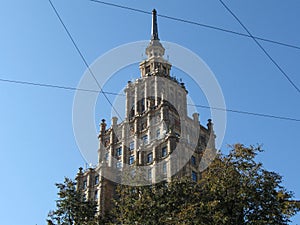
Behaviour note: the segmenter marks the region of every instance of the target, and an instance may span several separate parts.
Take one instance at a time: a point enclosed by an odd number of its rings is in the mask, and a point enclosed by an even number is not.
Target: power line
[[[37,83],[31,82],[10,80],[4,79],[0,79],[0,81],[14,83],[30,85],[52,88],[56,88],[68,90],[79,91],[98,92],[102,93],[113,109],[121,120],[122,120],[120,115],[111,102],[108,98],[106,94],[119,95],[125,96],[121,94],[109,92],[104,92],[102,88],[88,64],[85,58],[80,50],[71,34],[67,28],[55,7],[51,1],[49,1],[55,13],[65,30],[67,34],[80,56],[90,73],[94,79],[100,90],[99,91],[93,90],[83,89],[79,89],[72,87],[61,86],[48,84]],[[286,74],[272,58],[264,49],[259,43],[256,39],[257,39],[289,47],[300,49],[300,47],[287,44],[280,42],[275,41],[253,36],[248,30],[226,5],[220,0],[220,1],[227,9],[232,14],[248,33],[249,35],[229,30],[200,23],[178,18],[168,16],[164,15],[158,15],[158,16],[169,19],[201,26],[217,30],[235,34],[243,36],[250,37],[255,41],[270,59],[286,77],[296,89],[300,92],[299,88],[294,84]],[[198,107],[224,111],[245,114],[258,116],[279,119],[300,122],[300,119],[272,115],[266,114],[256,113],[245,111],[227,109],[215,107],[211,107],[202,105],[192,105]],[[151,14],[152,13],[142,10],[133,8],[115,4],[101,1],[97,0],[89,0],[91,1],[112,6],[147,14]]]
[[[274,115],[259,113],[252,112],[246,111],[236,110],[224,108],[214,107],[207,106],[203,105],[193,104],[188,104],[188,105],[197,107],[202,108],[213,110],[223,111],[236,113],[250,115],[264,117],[276,119],[286,120],[300,122],[300,119],[293,118],[289,117],[278,116]]]
[[[49,2],[51,5],[51,6],[59,20],[71,41],[73,45],[77,51],[81,58],[84,63],[95,81],[97,85],[100,90],[100,91],[108,102],[119,118],[122,122],[122,118],[116,109],[108,98],[106,94],[107,93],[104,93],[101,86],[95,76],[93,72],[90,67],[81,51],[75,41],[59,14],[52,2],[53,1],[49,0]]]
[[[26,85],[43,87],[61,89],[71,91],[81,91],[97,93],[103,93],[107,95],[121,96],[125,97],[125,95],[123,94],[118,93],[114,92],[109,92],[102,90],[101,92],[97,90],[85,89],[81,89],[73,87],[56,85],[52,84],[41,83],[24,81],[7,79],[0,78],[0,82],[4,82],[8,83]],[[286,120],[289,121],[300,122],[300,119],[288,117],[279,116],[267,114],[245,111],[229,109],[225,108],[213,107],[197,104],[188,104],[188,105],[200,108],[223,111],[241,114],[256,116],[269,118],[274,119]]]
[[[248,34],[242,33],[235,31],[215,26],[202,23],[189,20],[170,16],[161,14],[157,14],[157,16],[171,20],[175,21],[189,24],[199,26],[206,28],[215,30],[228,33],[249,38],[254,38],[254,39],[263,41],[283,46],[300,50],[300,47],[295,45],[290,44],[269,39],[257,36],[253,36]],[[129,7],[122,5],[116,4],[98,0],[89,0],[89,1],[105,5],[123,9],[127,10],[141,13],[149,15],[153,14],[152,13],[147,11],[135,8]]]
[[[24,81],[17,80],[13,80],[0,78],[0,82],[4,82],[18,84],[27,85],[43,87],[49,88],[53,88],[66,90],[75,91],[80,91],[89,92],[98,93],[101,91],[96,90],[86,89],[71,87],[66,86],[62,86],[50,84],[40,83]],[[119,95],[121,96],[123,94],[110,92],[102,91],[106,94],[111,95]],[[125,96],[124,94],[123,96]]]
[[[237,21],[249,35],[255,42],[258,46],[271,61],[284,76],[295,89],[300,93],[300,89],[297,86],[287,74],[279,65],[271,56],[264,48],[256,39],[247,28],[241,21],[225,3],[221,0],[219,0],[220,2],[226,9]]]

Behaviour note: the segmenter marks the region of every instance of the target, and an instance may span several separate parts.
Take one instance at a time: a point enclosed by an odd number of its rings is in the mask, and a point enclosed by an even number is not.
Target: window
[[[141,112],[144,112],[145,110],[145,101],[144,97],[141,101]]]
[[[105,161],[107,162],[109,159],[109,152],[106,152],[105,155]]]
[[[192,155],[191,160],[192,165],[196,165],[196,159],[194,155],[193,157]]]
[[[130,172],[131,177],[134,178],[136,174],[135,168],[134,170],[133,168]]]
[[[194,171],[192,171],[192,180],[196,182],[197,182],[197,173]]]
[[[152,169],[149,169],[148,172],[148,179],[151,180],[152,178]]]
[[[187,136],[187,141],[190,145],[190,137],[188,133]]]
[[[156,138],[160,138],[160,130],[159,128],[156,132]]]
[[[147,144],[148,142],[148,135],[144,135],[142,138],[143,144]]]
[[[134,162],[135,157],[132,155],[131,155],[129,159],[129,165],[132,165]]]
[[[150,66],[147,66],[145,70],[146,74],[150,72]]]
[[[163,163],[162,170],[163,174],[165,175],[167,172],[167,163]]]
[[[130,133],[133,134],[134,132],[134,127],[132,126],[130,126]]]
[[[98,191],[97,189],[94,193],[94,200],[98,200]]]
[[[163,66],[163,72],[165,76],[167,74],[167,70],[165,66]]]
[[[83,183],[83,189],[86,189],[87,187],[87,180],[84,180]]]
[[[123,166],[121,161],[117,161],[116,167],[119,169],[123,167],[121,166]]]
[[[167,154],[167,147],[163,147],[162,150],[162,157],[165,157]]]
[[[130,141],[129,148],[131,151],[134,149],[134,141],[132,141],[131,143]]]
[[[121,156],[122,154],[122,147],[120,147],[116,149],[116,152],[117,156]]]
[[[95,177],[95,184],[94,182],[95,185],[99,184],[99,175],[98,175],[96,176]]]
[[[149,153],[147,156],[147,163],[151,163],[153,160],[153,153]]]
[[[107,138],[104,142],[105,147],[109,146],[110,142],[109,138],[108,140]]]

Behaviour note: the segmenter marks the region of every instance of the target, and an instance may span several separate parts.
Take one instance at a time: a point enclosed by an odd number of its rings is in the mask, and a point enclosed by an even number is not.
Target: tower
[[[169,74],[173,65],[164,58],[165,50],[159,39],[156,10],[152,10],[152,25],[151,38],[146,50],[147,59],[141,62],[139,66],[141,76],[133,82],[129,81],[125,89],[126,100],[125,119],[119,123],[117,117],[112,117],[111,126],[107,128],[106,121],[102,120],[100,125],[98,159],[98,165],[85,171],[80,169],[77,175],[77,188],[85,193],[88,199],[97,201],[99,208],[99,213],[102,214],[111,209],[117,183],[130,184],[131,180],[123,174],[133,169],[142,175],[138,185],[149,185],[163,181],[169,181],[176,177],[189,176],[192,180],[197,181],[201,175],[199,168],[203,153],[207,148],[214,149],[214,132],[212,123],[210,119],[206,128],[199,123],[199,113],[194,113],[191,119],[187,113],[187,91],[184,84]]]

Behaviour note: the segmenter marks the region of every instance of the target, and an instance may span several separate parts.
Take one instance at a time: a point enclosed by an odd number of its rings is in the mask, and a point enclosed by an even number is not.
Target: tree
[[[96,202],[87,200],[86,201],[82,192],[76,190],[76,183],[69,178],[65,178],[64,183],[60,183],[56,184],[56,185],[59,190],[58,195],[59,199],[56,201],[56,205],[57,209],[53,211],[50,211],[48,215],[49,219],[47,221],[49,225],[71,225],[75,224],[86,225],[94,225],[98,224],[96,215],[97,209]]]
[[[290,218],[300,210],[300,202],[293,200],[293,194],[282,186],[282,178],[279,174],[264,169],[262,163],[256,162],[256,155],[262,151],[260,146],[256,147],[252,146],[246,147],[240,144],[231,146],[232,149],[228,155],[223,155],[219,154],[207,169],[203,172],[200,180],[196,183],[187,178],[179,179],[174,179],[169,183],[163,183],[141,187],[119,186],[118,190],[119,196],[116,202],[115,216],[118,223],[125,224],[195,224],[203,225],[210,224],[238,224],[240,225],[247,224],[259,225],[272,224],[282,225],[290,223]]]

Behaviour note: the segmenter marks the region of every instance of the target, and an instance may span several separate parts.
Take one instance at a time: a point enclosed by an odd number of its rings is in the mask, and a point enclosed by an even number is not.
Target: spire
[[[149,44],[146,49],[146,54],[148,57],[148,59],[154,57],[156,58],[161,57],[164,55],[165,50],[160,42],[158,35],[157,17],[157,13],[155,9],[153,9],[152,14],[152,24],[151,39]]]
[[[144,77],[155,75],[167,77],[170,77],[171,64],[166,60],[164,59],[165,49],[161,43],[160,42],[158,35],[157,14],[157,10],[153,9],[152,14],[151,39],[145,51],[147,57],[148,58],[140,63],[141,76]]]
[[[158,33],[157,18],[157,12],[154,8],[152,11],[152,25],[151,40],[159,40]]]

